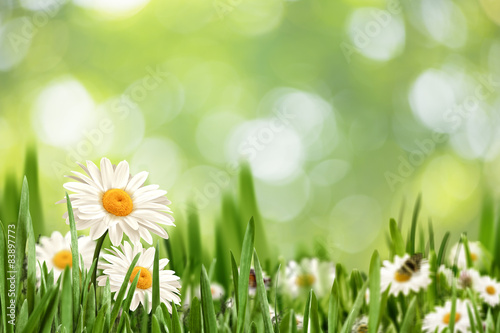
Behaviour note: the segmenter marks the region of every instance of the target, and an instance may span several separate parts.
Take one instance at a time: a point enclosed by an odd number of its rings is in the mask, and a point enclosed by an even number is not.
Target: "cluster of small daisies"
[[[77,230],[90,229],[89,236],[83,236],[78,239],[78,250],[83,259],[82,270],[87,270],[92,266],[96,245],[96,241],[108,235],[113,246],[100,256],[97,267],[103,273],[97,279],[99,286],[105,286],[108,279],[111,291],[115,293],[115,298],[136,255],[141,254],[133,270],[128,285],[128,289],[138,273],[140,275],[130,307],[134,311],[141,302],[150,311],[152,307],[152,299],[153,269],[155,253],[155,247],[143,248],[141,239],[151,245],[153,241],[152,233],[165,239],[169,237],[163,226],[175,226],[169,207],[170,202],[166,197],[166,191],[160,190],[158,185],[144,185],[149,174],[144,171],[132,176],[127,162],[123,161],[114,166],[107,157],[100,160],[100,168],[89,160],[85,165],[79,164],[84,173],[73,171],[73,175],[67,176],[75,181],[64,184],[64,188],[75,193],[69,194]],[[68,266],[72,268],[71,237],[69,232],[64,236],[58,232],[53,232],[50,237],[42,236],[36,248],[36,257],[41,266],[44,262],[48,271],[53,270],[56,280]],[[160,299],[171,312],[171,303],[180,304],[179,290],[180,286],[179,278],[174,271],[164,269],[169,259],[159,259],[159,270]],[[37,264],[37,275],[40,279],[41,271],[40,266]],[[69,225],[68,212],[63,215]],[[131,242],[122,241],[125,234]],[[57,203],[67,203],[65,198]]]
[[[500,283],[489,276],[481,276],[480,271],[484,267],[486,255],[479,242],[468,242],[470,257],[473,267],[467,267],[467,258],[462,244],[457,244],[452,247],[449,257],[450,266],[441,265],[438,269],[436,278],[450,289],[454,283],[459,290],[471,289],[472,294],[490,307],[496,307],[500,302]],[[384,261],[381,271],[381,291],[389,290],[389,295],[396,296],[400,294],[407,296],[411,293],[416,293],[426,290],[432,282],[430,264],[425,260],[418,262],[413,272],[405,267],[412,260],[408,254],[402,257],[395,256],[394,262]],[[452,311],[452,300],[446,300],[443,306],[436,306],[433,312],[429,313],[425,316],[422,329],[426,332],[440,332],[449,325]],[[469,319],[468,308],[474,313],[467,293],[463,293],[463,299],[457,299],[455,313],[455,332],[469,332],[471,324]],[[369,302],[369,291],[368,289],[365,299]],[[449,267],[455,267],[455,272]]]

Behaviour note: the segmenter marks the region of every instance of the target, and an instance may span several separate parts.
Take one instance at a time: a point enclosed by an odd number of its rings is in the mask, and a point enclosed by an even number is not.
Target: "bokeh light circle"
[[[284,2],[280,0],[255,0],[251,1],[237,0],[233,0],[224,6],[224,1],[216,0],[215,5],[218,17],[228,21],[233,30],[244,35],[254,36],[267,33],[278,27],[283,18],[284,12]]]
[[[39,138],[44,142],[53,146],[64,147],[72,146],[85,139],[88,130],[94,128],[95,114],[95,105],[93,99],[82,84],[78,81],[72,78],[64,78],[53,81],[43,88],[34,103],[32,114],[32,124]]]
[[[32,24],[29,17],[22,17],[10,20],[1,25],[0,26],[0,71],[7,71],[18,65],[26,56],[30,48],[35,29]]]
[[[357,51],[366,57],[378,61],[387,61],[402,53],[405,43],[405,28],[403,19],[400,16],[383,9],[367,7],[357,9],[352,13],[348,21],[347,31],[353,45]]]
[[[294,178],[301,169],[304,158],[304,150],[301,138],[293,128],[287,126],[278,118],[268,118],[249,121],[242,124],[235,129],[227,142],[227,152],[229,161],[248,160],[252,168],[254,176],[260,179],[273,182],[278,182],[289,181]]]
[[[149,0],[72,0],[75,4],[81,7],[95,11],[105,15],[109,18],[120,18],[129,17],[134,15],[144,8],[149,2]]]
[[[441,0],[437,2],[433,0],[420,0],[421,12],[421,19],[425,28],[431,37],[438,42],[451,48],[458,48],[463,46],[467,39],[467,35],[468,31],[466,18],[462,11],[453,1],[447,0]]]

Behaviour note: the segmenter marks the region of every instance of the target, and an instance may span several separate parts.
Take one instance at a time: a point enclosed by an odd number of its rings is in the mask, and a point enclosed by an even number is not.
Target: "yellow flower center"
[[[486,292],[490,295],[494,295],[496,292],[496,290],[494,286],[488,285],[490,286],[487,286],[485,290],[486,290]]]
[[[301,287],[305,287],[313,285],[313,284],[316,280],[315,276],[311,274],[306,274],[308,273],[300,275],[296,278],[296,284]]]
[[[111,189],[104,193],[102,200],[104,208],[110,213],[116,216],[127,216],[132,212],[133,208],[133,203],[131,197],[124,191],[120,189]]]
[[[478,258],[477,254],[473,253],[470,253],[470,257],[472,261],[476,261]]]
[[[137,288],[142,289],[147,289],[151,287],[152,283],[152,278],[151,274],[148,269],[145,268],[140,266],[138,266],[134,268],[130,277],[131,284],[140,270],[140,274],[137,285]]]
[[[395,281],[402,283],[406,282],[410,280],[412,275],[410,274],[412,273],[402,273],[398,271],[395,272],[394,277]]]
[[[55,254],[53,258],[53,264],[59,269],[64,270],[67,266],[72,267],[72,255],[71,251],[67,250],[62,250]]]
[[[449,324],[451,315],[451,313],[447,313],[443,318],[443,323],[445,324]],[[459,313],[456,313],[455,316],[455,323],[456,323],[460,320],[461,316]]]

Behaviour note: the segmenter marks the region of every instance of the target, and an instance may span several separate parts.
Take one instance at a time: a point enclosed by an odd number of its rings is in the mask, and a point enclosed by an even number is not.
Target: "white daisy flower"
[[[457,261],[457,267],[461,269],[467,268],[467,262],[464,249],[463,244],[457,243],[451,248],[449,256],[449,260],[452,265],[454,265],[456,259]],[[484,259],[484,254],[480,242],[468,242],[470,253],[471,259],[473,263],[474,267],[482,266]],[[457,254],[459,247],[460,251],[457,258]]]
[[[461,271],[457,280],[457,287],[460,289],[473,288],[478,282],[480,278],[480,276],[479,272],[471,268],[472,269],[464,269]]]
[[[54,278],[56,281],[67,266],[72,267],[71,238],[71,234],[69,231],[64,237],[59,231],[54,231],[50,237],[45,236],[41,236],[39,242],[36,246],[36,260],[42,264],[45,262],[49,273],[52,269],[54,272]],[[83,258],[84,269],[88,270],[92,266],[94,252],[96,243],[87,236],[78,237],[78,249],[79,253]],[[37,278],[41,279],[41,266],[37,264],[36,269]]]
[[[420,269],[416,272],[405,274],[401,273],[400,270],[405,264],[405,262],[411,257],[407,254],[401,258],[396,255],[394,259],[394,263],[385,260],[381,269],[381,292],[385,291],[390,285],[390,289],[389,293],[395,296],[402,292],[404,295],[408,295],[412,291],[417,292],[422,289],[426,289],[431,282],[430,275],[430,266],[428,262],[422,261],[420,265]]]
[[[488,276],[484,276],[479,278],[477,282],[474,286],[474,288],[479,294],[479,295],[483,301],[493,307],[497,306],[500,302],[500,283]]]
[[[291,260],[286,267],[285,272],[285,277],[283,283],[286,290],[292,297],[297,297],[302,292],[307,293],[312,289],[319,298],[329,292],[335,278],[335,268],[333,264],[329,262],[322,262],[316,258],[303,258],[300,263]]]
[[[87,161],[87,166],[79,164],[86,174],[73,171],[76,176],[67,176],[77,181],[64,184],[65,189],[75,192],[69,195],[74,212],[76,226],[78,230],[90,228],[90,235],[93,240],[98,240],[108,229],[110,240],[115,247],[121,243],[124,232],[133,243],[138,243],[141,237],[150,244],[152,244],[151,232],[163,238],[168,238],[168,233],[159,225],[175,226],[173,217],[168,214],[172,211],[167,207],[171,202],[165,197],[166,191],[160,190],[158,185],[148,185],[144,186],[148,173],[144,171],[132,177],[129,172],[129,164],[125,161],[120,162],[117,166],[113,166],[108,158],[101,158],[100,169],[91,161]],[[57,203],[66,203],[65,198]],[[66,212],[64,216],[69,224]]]
[[[430,313],[425,316],[422,328],[425,332],[436,332],[434,331],[440,332],[448,327],[450,321],[452,304],[451,301],[447,301],[443,307],[440,306],[436,307],[434,312]],[[469,332],[470,324],[467,308],[468,303],[467,301],[457,300],[456,303],[455,319],[454,332],[460,332],[462,333]]]
[[[210,284],[212,298],[214,301],[219,300],[221,300],[223,297],[225,292],[223,287],[220,284],[216,283],[211,283],[211,286]]]
[[[125,275],[131,264],[135,256],[139,253],[141,254],[128,282],[127,291],[136,276],[140,270],[140,275],[130,307],[132,311],[136,310],[140,302],[145,305],[145,296],[147,293],[148,305],[148,310],[151,311],[153,295],[152,296],[153,271],[155,248],[143,249],[141,243],[137,243],[133,248],[128,241],[123,243],[120,248],[112,246],[112,250],[108,250],[109,254],[103,254],[102,258],[108,262],[106,263],[99,262],[99,268],[103,270],[103,275],[97,278],[99,286],[105,286],[109,277],[111,292],[117,292],[118,292],[121,286],[124,281]],[[160,275],[159,273],[160,297],[160,301],[166,304],[170,313],[172,310],[171,303],[180,304],[179,290],[181,286],[179,282],[179,277],[171,270],[163,270],[170,260],[160,258],[159,263]],[[116,293],[114,298],[118,297]]]

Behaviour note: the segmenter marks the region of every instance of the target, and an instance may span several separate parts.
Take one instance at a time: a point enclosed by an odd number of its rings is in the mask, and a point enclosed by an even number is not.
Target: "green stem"
[[[97,260],[95,269],[94,270],[92,276],[91,283],[93,283],[96,294],[97,296],[97,291],[96,276],[98,268],[97,265],[103,243],[108,233],[107,229],[106,232],[98,239],[94,253],[93,260],[93,262]]]

